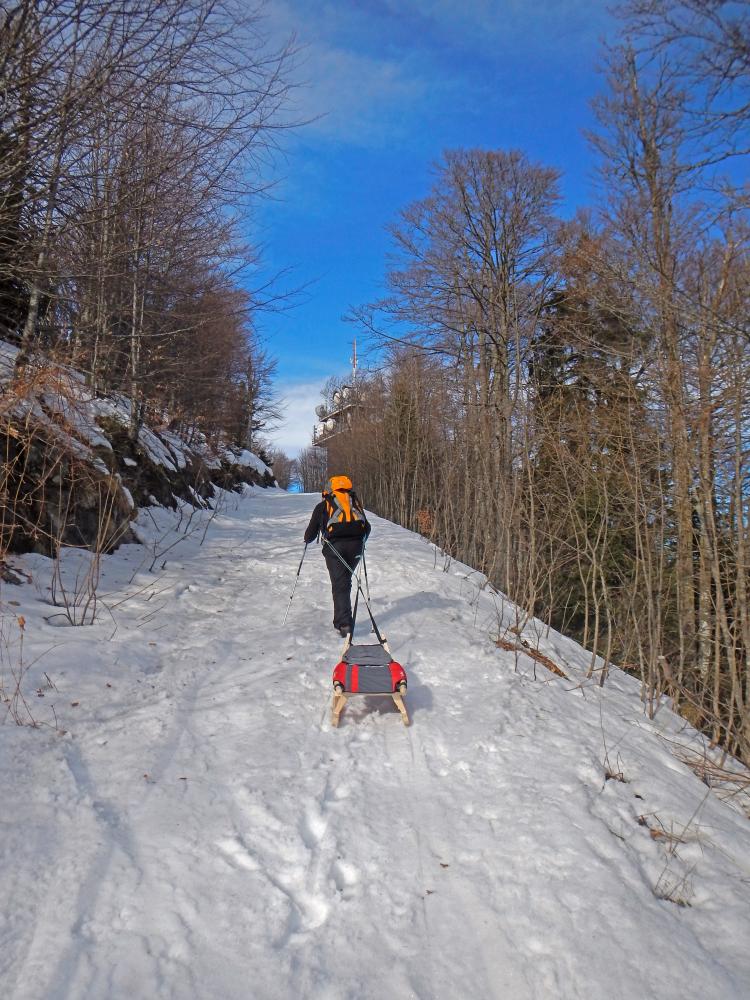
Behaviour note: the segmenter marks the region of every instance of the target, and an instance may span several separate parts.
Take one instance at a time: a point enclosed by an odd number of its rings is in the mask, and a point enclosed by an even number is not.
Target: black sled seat
[[[341,660],[333,670],[334,700],[332,710],[332,726],[337,727],[348,697],[357,694],[391,696],[399,711],[406,726],[410,723],[403,699],[407,685],[406,675],[402,665],[393,659],[385,641],[375,644],[346,644]]]

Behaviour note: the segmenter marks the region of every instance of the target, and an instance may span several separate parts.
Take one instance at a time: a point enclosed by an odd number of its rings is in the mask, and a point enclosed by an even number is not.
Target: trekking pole
[[[370,594],[369,583],[366,565],[365,556],[364,546],[363,545],[362,559],[362,563],[365,581],[365,585],[366,593],[368,601],[370,600]]]
[[[362,557],[361,561],[364,575],[365,583],[366,597],[368,602],[371,600],[370,595],[369,582],[366,565],[365,554],[365,546],[363,545]],[[371,627],[371,632],[375,631],[374,627],[375,626]]]
[[[370,597],[369,583],[367,573],[365,557],[365,551],[367,539],[369,532],[369,525],[363,505],[356,494],[352,491],[351,495],[352,501],[356,509],[361,513],[368,530],[363,540],[361,562],[364,573],[366,593],[367,600],[369,603]]]
[[[283,627],[286,623],[288,615],[294,595],[304,559],[308,543],[305,543],[301,560],[300,561],[293,587],[282,624]]]
[[[372,624],[372,628],[381,644],[385,641],[378,628],[371,610],[370,603],[366,596],[359,580],[355,574],[353,569],[338,551],[327,539],[323,538],[323,545],[329,547],[336,557],[352,576],[357,587],[357,598],[361,595],[363,599],[369,615]]]

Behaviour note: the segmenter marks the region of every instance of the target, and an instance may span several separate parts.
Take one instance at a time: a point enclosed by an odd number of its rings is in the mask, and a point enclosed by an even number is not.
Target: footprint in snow
[[[340,785],[335,785],[326,792],[326,802],[333,802],[342,801],[349,797],[351,790],[349,786],[345,784],[338,784]]]
[[[296,909],[298,916],[291,929],[292,933],[297,932],[307,933],[320,927],[327,921],[330,910],[329,905],[320,897],[298,889],[292,886],[282,887],[288,893],[290,900]]]
[[[354,894],[354,890],[359,882],[359,872],[352,864],[340,859],[333,863],[331,872],[337,891],[341,893],[344,898],[351,898]]]
[[[300,833],[306,846],[312,850],[316,848],[325,833],[327,826],[327,822],[318,810],[312,807],[308,807],[300,824]]]
[[[260,867],[258,863],[238,838],[224,838],[217,841],[216,846],[228,864],[232,867],[236,867],[251,871],[257,871]]]

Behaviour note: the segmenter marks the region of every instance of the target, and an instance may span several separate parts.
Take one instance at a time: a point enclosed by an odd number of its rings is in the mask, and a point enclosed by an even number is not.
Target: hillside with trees
[[[74,418],[80,399],[114,398],[127,426],[116,429],[121,458],[136,449],[145,428],[164,431],[219,456],[224,448],[251,449],[274,410],[272,383],[274,364],[259,340],[255,318],[268,302],[269,290],[251,291],[258,254],[245,235],[253,207],[266,185],[271,154],[284,127],[289,49],[270,45],[260,13],[235,0],[21,0],[0,10],[0,335],[13,366],[3,373],[0,403],[0,436],[5,459],[0,484],[0,556],[18,544],[53,549],[48,516],[28,517],[29,494],[42,495],[45,482],[57,481],[69,507],[78,500]],[[99,501],[82,501],[93,518]],[[97,507],[105,520],[107,500]]]
[[[749,396],[748,310],[750,293],[746,169],[750,138],[750,28],[745,5],[702,4],[694,0],[633,1],[620,7],[621,40],[606,51],[605,88],[596,103],[597,128],[589,138],[599,160],[599,202],[562,222],[558,172],[517,150],[458,149],[444,153],[426,196],[402,209],[391,227],[392,248],[385,296],[354,311],[353,318],[381,350],[378,373],[359,383],[358,420],[327,444],[329,469],[349,469],[366,503],[377,513],[430,537],[449,554],[480,570],[524,611],[579,640],[591,653],[591,667],[603,684],[613,661],[641,677],[643,699],[651,713],[661,694],[669,694],[684,715],[726,748],[750,761]]]

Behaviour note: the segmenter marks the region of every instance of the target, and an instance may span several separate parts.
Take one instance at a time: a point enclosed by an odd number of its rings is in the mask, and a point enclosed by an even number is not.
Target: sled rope
[[[361,594],[366,607],[375,633],[382,646],[385,641],[379,630],[375,620],[368,600],[363,590],[358,576],[335,547],[325,537],[323,541],[335,554],[341,563],[349,570],[356,582],[357,586],[357,592],[352,617],[352,623],[350,635],[353,635],[359,598]],[[363,559],[364,557],[364,545],[363,547]]]

